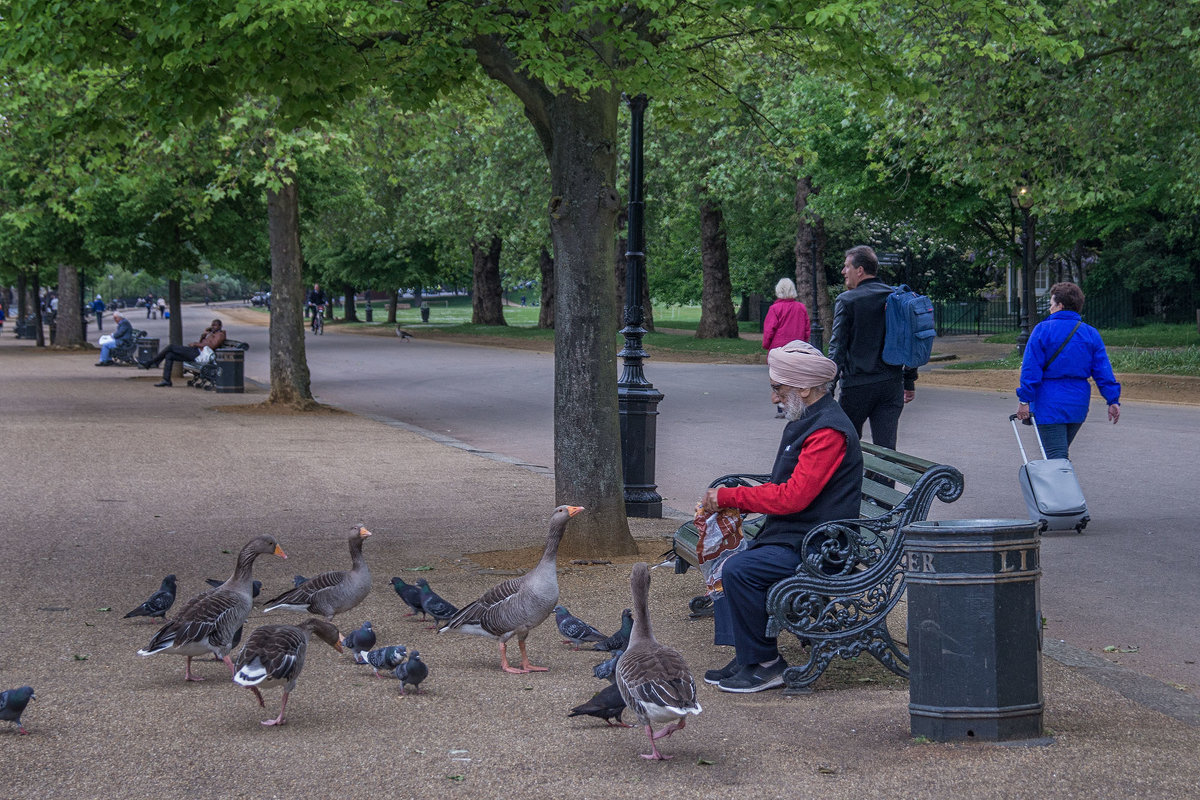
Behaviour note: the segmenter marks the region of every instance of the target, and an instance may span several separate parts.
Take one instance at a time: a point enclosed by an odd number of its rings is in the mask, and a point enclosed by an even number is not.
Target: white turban
[[[837,368],[834,362],[826,357],[814,346],[802,340],[795,340],[785,345],[770,350],[768,354],[769,375],[772,382],[803,389],[816,387],[830,382],[836,377]]]

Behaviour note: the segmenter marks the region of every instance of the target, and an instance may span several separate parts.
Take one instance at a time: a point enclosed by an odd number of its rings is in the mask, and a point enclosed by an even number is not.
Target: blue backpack
[[[918,367],[928,363],[932,350],[933,340],[936,335],[933,306],[929,297],[917,294],[906,285],[900,285],[886,298],[885,313],[885,333],[882,359],[885,363],[896,366]]]

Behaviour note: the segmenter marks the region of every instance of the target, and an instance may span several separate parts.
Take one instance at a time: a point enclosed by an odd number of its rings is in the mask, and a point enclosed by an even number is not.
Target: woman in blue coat
[[[1088,379],[1092,378],[1108,406],[1108,419],[1116,425],[1120,414],[1120,384],[1115,380],[1104,344],[1097,330],[1081,321],[1084,294],[1075,283],[1063,282],[1050,287],[1050,317],[1035,326],[1026,345],[1017,393],[1020,404],[1016,415],[1023,420],[1034,417],[1048,458],[1068,458],[1068,448],[1087,416],[1091,391]]]

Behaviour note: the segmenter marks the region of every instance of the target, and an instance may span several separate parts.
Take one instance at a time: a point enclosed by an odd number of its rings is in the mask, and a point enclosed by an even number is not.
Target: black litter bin
[[[214,362],[217,368],[214,383],[214,390],[218,393],[244,393],[244,351],[240,348],[218,348],[214,354]]]
[[[157,338],[139,338],[136,342],[136,358],[139,362],[146,363],[154,359],[158,353],[160,340]]]
[[[910,722],[912,735],[937,741],[1034,739],[1042,736],[1041,619],[1038,582],[1040,577],[1038,522],[1028,520],[980,519],[915,522],[904,527],[910,667]]]
[[[421,319],[423,323],[428,323],[430,316],[430,308],[426,303],[422,303],[420,309],[420,313]]]

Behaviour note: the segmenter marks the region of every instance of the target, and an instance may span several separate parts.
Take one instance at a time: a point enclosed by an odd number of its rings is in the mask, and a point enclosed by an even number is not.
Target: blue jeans
[[[1068,453],[1069,446],[1073,441],[1083,423],[1070,423],[1038,424],[1037,426],[1047,458],[1051,459],[1060,458],[1069,458]]]
[[[107,362],[111,361],[111,351],[120,345],[115,340],[100,346],[100,362]]]

